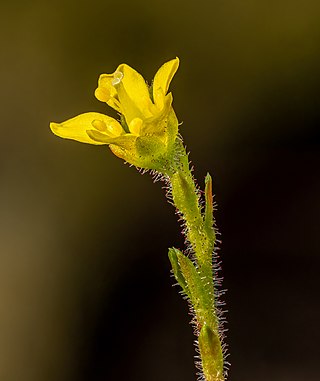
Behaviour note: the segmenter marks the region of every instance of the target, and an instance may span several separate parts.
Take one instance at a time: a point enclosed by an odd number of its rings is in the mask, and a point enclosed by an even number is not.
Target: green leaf
[[[208,280],[205,278],[203,279],[200,275],[198,270],[190,259],[184,255],[180,251],[176,251],[176,253],[180,270],[185,281],[191,302],[197,317],[198,323],[202,326],[204,322],[209,321],[214,325],[213,304],[213,298],[214,296],[212,288],[212,292],[208,292],[206,285]]]
[[[214,247],[215,241],[215,232],[213,226],[214,222],[213,215],[213,205],[212,184],[212,179],[209,173],[207,173],[205,180],[205,205],[204,226],[205,230],[209,243],[209,247],[210,255],[211,255]]]
[[[183,291],[188,297],[189,299],[191,298],[186,281],[182,274],[181,268],[179,263],[177,253],[183,255],[178,249],[174,248],[169,248],[168,256],[171,263],[172,269],[176,280],[177,280]]]
[[[201,330],[199,335],[198,340],[202,363],[202,367],[203,371],[206,381],[224,381],[223,366],[223,355],[219,336],[218,332],[214,332],[207,324],[204,324]]]

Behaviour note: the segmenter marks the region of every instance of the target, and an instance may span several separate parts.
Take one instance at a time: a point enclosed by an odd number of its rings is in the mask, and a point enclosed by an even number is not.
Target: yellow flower
[[[143,77],[131,67],[125,64],[120,64],[113,74],[102,74],[99,79],[95,95],[98,100],[106,103],[121,114],[121,123],[107,115],[91,112],[82,114],[59,124],[51,122],[50,127],[53,133],[63,138],[71,139],[81,142],[99,145],[107,143],[115,154],[130,163],[143,168],[157,168],[159,160],[165,156],[172,148],[178,133],[178,123],[172,107],[172,94],[168,92],[169,85],[179,65],[179,59],[177,58],[166,63],[158,70],[150,87],[146,83]]]

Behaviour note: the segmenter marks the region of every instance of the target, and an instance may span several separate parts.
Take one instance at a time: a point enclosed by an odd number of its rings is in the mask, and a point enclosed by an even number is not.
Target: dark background
[[[220,255],[222,259],[226,303],[232,381],[316,381],[320,379],[319,360],[320,323],[319,286],[319,120],[320,6],[318,0],[200,1],[164,0],[82,1],[64,0],[49,2],[33,0],[27,2],[1,1],[0,40],[1,44],[0,257],[0,381],[100,381],[104,380],[153,381],[195,381],[193,337],[186,305],[172,286],[167,250],[170,245],[183,246],[174,210],[165,200],[161,184],[125,165],[106,148],[62,140],[50,133],[49,121],[59,122],[87,111],[113,113],[93,97],[99,73],[112,73],[120,62],[129,63],[150,81],[161,63],[179,55],[182,64],[172,84],[175,110],[182,125],[181,130],[195,166],[195,175],[201,187],[207,170],[213,175],[217,204],[216,220],[221,234]]]

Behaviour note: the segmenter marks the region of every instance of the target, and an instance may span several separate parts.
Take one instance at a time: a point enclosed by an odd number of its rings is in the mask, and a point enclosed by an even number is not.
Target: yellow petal
[[[96,145],[107,144],[106,142],[99,142],[91,139],[86,131],[95,128],[94,124],[98,122],[95,121],[101,121],[106,127],[106,134],[110,135],[108,131],[123,131],[121,125],[114,119],[103,114],[92,112],[81,114],[60,124],[56,123],[50,123],[50,127],[53,133],[58,136],[62,138],[70,139],[85,143],[94,144]]]
[[[121,106],[122,112],[124,115],[129,126],[131,120],[137,117],[143,119],[152,116],[152,108],[153,106],[150,97],[147,85],[143,77],[139,73],[129,66],[125,64],[118,65],[118,68],[114,75],[114,79],[113,84],[117,92]],[[119,74],[123,74],[120,78]]]
[[[170,83],[179,66],[179,57],[169,61],[162,65],[155,75],[153,83],[153,94],[154,102],[158,107],[162,108],[164,103],[164,98],[167,93]]]
[[[164,97],[162,110],[155,116],[147,119],[144,122],[141,129],[140,134],[142,136],[158,135],[159,136],[165,134],[167,123],[167,119],[171,110],[172,110],[171,103],[172,105],[172,94],[170,93]]]

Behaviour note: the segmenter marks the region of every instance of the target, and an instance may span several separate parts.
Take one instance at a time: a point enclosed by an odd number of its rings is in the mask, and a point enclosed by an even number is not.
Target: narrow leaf
[[[211,255],[214,247],[215,241],[215,232],[213,227],[214,223],[213,214],[213,205],[212,184],[212,178],[208,172],[205,179],[205,209],[204,222],[204,226],[209,244],[210,255]]]
[[[204,324],[201,330],[198,338],[199,346],[202,362],[202,367],[203,371],[206,381],[224,381],[223,366],[223,355],[220,341],[218,333],[213,331],[207,324]]]
[[[178,260],[182,274],[186,282],[190,295],[191,302],[195,311],[199,323],[201,327],[205,321],[213,321],[213,292],[208,294],[206,286],[206,279],[202,279],[198,271],[193,263],[189,258],[185,256],[180,252],[178,252],[177,255]]]
[[[177,280],[183,291],[189,298],[190,299],[191,298],[186,281],[182,273],[180,265],[178,260],[177,253],[183,255],[178,249],[174,248],[169,248],[168,256],[171,263],[172,269],[176,280]]]

